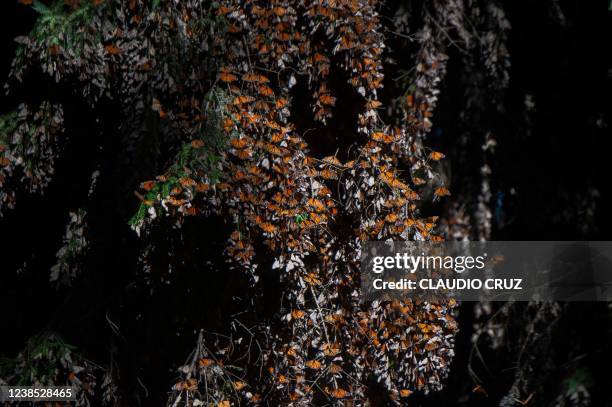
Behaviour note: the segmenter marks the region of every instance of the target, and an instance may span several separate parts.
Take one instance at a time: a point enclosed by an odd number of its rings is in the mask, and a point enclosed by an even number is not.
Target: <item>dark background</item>
[[[221,301],[235,281],[232,273],[214,274],[213,281],[203,273],[177,274],[171,286],[144,281],[137,268],[140,241],[126,223],[139,205],[132,192],[141,180],[156,174],[158,170],[124,154],[120,138],[109,133],[115,122],[95,124],[93,115],[66,89],[35,73],[26,78],[18,93],[1,99],[1,112],[11,112],[21,101],[36,102],[51,97],[63,103],[69,137],[56,177],[43,197],[19,196],[17,208],[1,220],[0,306],[2,318],[1,356],[15,357],[29,336],[48,330],[57,331],[89,359],[108,364],[109,356],[122,368],[119,379],[127,405],[163,405],[177,366],[192,348],[199,325],[222,330],[227,302]],[[612,64],[612,15],[606,1],[506,1],[505,6],[512,27],[509,40],[511,58],[510,83],[503,100],[504,112],[484,112],[480,123],[492,122],[498,144],[493,163],[492,191],[496,216],[492,240],[612,240],[611,126]],[[560,322],[550,329],[551,341],[541,350],[536,343],[533,353],[555,365],[545,373],[541,387],[551,401],[568,372],[576,368],[575,357],[591,379],[592,405],[612,405],[609,386],[612,357],[611,312],[608,304],[567,304]],[[483,352],[487,365],[473,364],[489,396],[472,391],[475,385],[467,370],[475,319],[472,303],[461,305],[455,358],[446,390],[426,397],[415,395],[415,405],[497,405],[514,381],[517,345]],[[459,135],[466,127],[457,118],[466,86],[452,55],[436,115],[432,143],[447,154],[453,168],[453,193],[470,192],[478,186],[463,180],[479,171],[479,161],[453,162]],[[64,232],[68,211],[87,204],[91,253],[85,266],[87,278],[79,279],[71,288],[56,290],[48,285],[49,273]],[[190,220],[186,225],[195,241],[179,247],[189,268],[208,271],[202,258],[217,259],[222,249],[224,224],[211,220]],[[28,33],[36,18],[30,9],[7,0],[1,7],[2,55],[0,78],[7,78],[15,45],[13,37]],[[507,338],[519,340],[527,307],[519,306],[510,315]],[[94,199],[84,203],[92,172],[97,164],[102,171]],[[107,322],[107,317],[120,327],[121,335],[114,335]],[[534,101],[535,109],[525,113],[526,94]],[[105,117],[112,118],[114,109],[109,103]],[[172,247],[172,236],[158,240]],[[198,296],[184,295],[198,286]],[[148,389],[148,398],[138,380]]]

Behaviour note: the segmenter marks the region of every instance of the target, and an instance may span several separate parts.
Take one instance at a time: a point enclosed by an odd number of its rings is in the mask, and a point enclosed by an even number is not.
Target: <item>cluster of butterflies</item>
[[[256,261],[256,242],[263,242],[279,272],[284,291],[285,326],[260,350],[267,375],[256,383],[247,381],[233,392],[255,404],[261,400],[261,394],[285,405],[311,404],[316,397],[365,403],[367,378],[371,373],[380,378],[394,400],[408,396],[415,390],[428,390],[439,386],[452,356],[452,335],[456,328],[449,311],[455,306],[407,303],[360,305],[359,258],[361,241],[384,239],[413,239],[440,240],[435,234],[436,218],[420,218],[418,212],[419,188],[432,183],[435,177],[430,163],[443,159],[443,153],[428,151],[413,139],[410,127],[384,125],[380,116],[381,103],[377,96],[383,80],[382,57],[384,43],[375,1],[305,1],[295,5],[287,1],[248,1],[226,0],[214,11],[228,22],[227,34],[216,39],[214,54],[219,66],[215,86],[228,95],[221,111],[221,127],[229,141],[227,150],[221,152],[222,177],[214,181],[204,173],[179,167],[155,180],[141,185],[145,191],[161,191],[150,206],[162,206],[167,213],[196,214],[204,206],[228,217],[236,226],[226,249],[232,266],[248,270],[256,290],[260,265]],[[298,80],[305,81],[312,91],[312,115],[324,125],[338,102],[329,75],[331,68],[345,70],[349,83],[362,98],[362,107],[354,130],[367,136],[367,141],[353,151],[353,159],[343,162],[336,155],[319,159],[309,154],[307,143],[290,122],[291,90]],[[202,391],[202,384],[175,387],[174,392]],[[396,164],[405,156],[412,171],[401,173]],[[205,136],[190,144],[191,148],[204,151]],[[162,119],[172,116],[171,107],[157,107]],[[436,186],[437,199],[451,194],[444,186]],[[176,179],[173,189],[159,187],[171,179]],[[421,123],[430,116],[426,107],[422,107]],[[341,218],[350,220],[348,229],[337,221]],[[406,99],[406,111],[416,102]],[[402,361],[395,369],[391,360]]]
[[[439,388],[448,370],[456,325],[451,315],[455,303],[433,304],[404,301],[360,304],[360,246],[365,240],[437,240],[437,217],[422,217],[418,204],[431,190],[434,201],[451,195],[434,168],[445,155],[425,147],[447,62],[437,25],[460,29],[462,2],[442,0],[424,12],[423,24],[414,37],[420,47],[414,59],[409,91],[393,99],[396,110],[385,110],[379,95],[384,80],[383,56],[387,44],[378,10],[383,6],[379,0],[268,0],[172,1],[66,0],[66,28],[46,36],[44,30],[18,40],[22,46],[10,75],[19,82],[34,62],[56,81],[80,82],[82,94],[95,102],[103,95],[114,95],[122,110],[126,140],[141,141],[152,111],[164,140],[179,150],[177,161],[163,174],[140,185],[141,215],[133,228],[150,228],[160,216],[182,217],[217,213],[236,226],[226,246],[230,266],[243,269],[252,277],[252,292],[257,292],[261,267],[256,258],[270,258],[283,286],[282,321],[265,321],[230,344],[214,344],[174,388],[174,395],[206,394],[206,403],[225,407],[246,400],[252,404],[311,405],[314,399],[365,405],[368,378],[374,374],[396,403],[416,390],[426,391]],[[34,193],[45,186],[53,171],[55,134],[61,130],[62,112],[58,106],[46,104],[37,109],[20,110],[17,127],[3,127],[0,137],[0,212],[14,205],[15,194],[11,187],[22,181]],[[331,116],[347,104],[359,108],[356,121],[354,142],[336,155],[320,158],[310,153],[308,144],[292,123],[293,88],[299,82],[307,89],[309,113],[318,125],[332,126]],[[228,372],[224,367],[241,363],[225,350],[254,343],[246,336],[254,334],[260,347],[257,367],[244,366],[265,376],[257,379]],[[345,77],[355,96],[352,101],[339,100],[337,79]],[[226,143],[212,142],[217,131]],[[35,1],[19,0],[21,4],[39,6]],[[69,44],[80,46],[76,53]]]
[[[36,109],[22,103],[15,113],[0,117],[0,217],[5,210],[14,208],[16,199],[16,190],[34,194],[42,194],[51,180],[55,172],[55,163],[59,155],[62,143],[61,134],[64,130],[63,125],[64,116],[62,106],[44,101]]]

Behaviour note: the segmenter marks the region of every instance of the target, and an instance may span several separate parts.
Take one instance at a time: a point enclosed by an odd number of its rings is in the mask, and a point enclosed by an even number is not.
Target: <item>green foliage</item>
[[[592,383],[592,379],[590,374],[587,369],[582,368],[578,368],[568,377],[564,380],[564,384],[567,389],[568,394],[576,393],[582,386],[590,386]]]
[[[14,385],[31,385],[32,383],[51,384],[55,383],[58,366],[67,366],[71,361],[71,354],[75,349],[75,347],[64,342],[62,338],[52,333],[47,333],[30,338],[27,342],[25,347],[18,357],[13,359],[3,359],[3,363],[0,364],[0,376],[7,378],[11,378],[10,383]]]
[[[202,111],[206,112],[207,120],[202,130],[204,136],[200,139],[184,144],[181,148],[174,162],[167,170],[165,176],[150,186],[136,213],[127,223],[136,229],[146,219],[149,208],[170,196],[175,188],[182,189],[181,180],[186,178],[200,180],[205,179],[211,184],[219,183],[224,174],[222,167],[223,157],[229,145],[227,136],[222,129],[222,122],[228,116],[224,113],[223,106],[228,103],[229,97],[224,91],[214,88],[207,94]]]
[[[309,215],[306,211],[305,213],[301,213],[297,215],[296,214],[295,220],[298,225],[301,226],[303,222],[307,220],[309,217]]]
[[[23,350],[14,358],[0,358],[0,383],[15,386],[72,386],[75,392],[77,406],[89,406],[97,395],[102,405],[111,405],[107,402],[113,399],[112,389],[114,385],[111,377],[106,374],[102,368],[87,360],[78,352],[76,347],[65,342],[60,335],[54,332],[46,332],[29,338]],[[101,391],[96,395],[98,387]]]
[[[93,15],[93,5],[88,1],[75,10],[67,10],[64,1],[56,1],[48,7],[38,0],[34,0],[32,7],[39,15],[35,26],[30,35],[34,40],[44,43],[49,47],[58,46],[73,50],[78,54],[82,49],[84,34],[83,28],[91,19]]]

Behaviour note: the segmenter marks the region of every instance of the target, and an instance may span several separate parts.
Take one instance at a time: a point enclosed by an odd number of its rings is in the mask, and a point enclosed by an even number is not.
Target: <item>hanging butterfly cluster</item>
[[[384,48],[375,2],[367,1],[293,4],[283,1],[261,2],[222,2],[216,12],[228,20],[227,36],[219,36],[212,50],[219,64],[218,83],[228,101],[222,107],[221,125],[231,144],[219,163],[222,177],[214,183],[206,172],[183,166],[142,185],[144,193],[156,192],[144,204],[149,214],[196,214],[203,210],[226,214],[236,225],[227,249],[230,261],[250,274],[255,287],[260,273],[254,242],[263,242],[267,252],[275,258],[271,269],[278,271],[284,292],[282,322],[262,352],[261,362],[266,372],[261,381],[243,386],[238,394],[253,402],[265,396],[282,404],[308,405],[321,399],[334,400],[348,399],[358,403],[366,400],[366,383],[373,377],[396,402],[417,390],[439,389],[453,354],[452,341],[456,325],[450,314],[453,304],[374,303],[368,306],[359,305],[359,258],[361,241],[388,239],[434,239],[435,219],[419,219],[415,202],[420,198],[415,188],[433,178],[430,162],[443,158],[439,152],[426,153],[421,144],[410,143],[406,127],[386,125],[380,117],[378,94],[383,78],[381,58]],[[308,154],[307,142],[294,129],[290,120],[291,88],[300,79],[311,89],[314,119],[323,123],[332,116],[336,99],[327,78],[333,63],[345,72],[349,83],[363,100],[355,130],[366,137],[346,163],[334,156],[319,159]],[[205,150],[206,141],[195,139],[186,147],[190,150]],[[397,163],[406,156],[410,170],[405,176],[398,171]],[[338,219],[349,222],[351,233],[341,228]],[[145,227],[150,216],[133,225],[138,229]],[[179,385],[174,391],[189,391]],[[203,390],[194,384],[190,391]],[[449,194],[444,188],[437,195]],[[172,187],[164,186],[174,179]]]
[[[51,268],[50,281],[57,285],[70,285],[73,280],[77,278],[81,268],[81,264],[88,247],[88,240],[86,236],[87,223],[86,222],[86,212],[83,208],[69,213],[69,221],[66,228],[61,247],[56,254],[56,264]]]
[[[63,112],[61,106],[43,102],[36,110],[32,110],[25,104],[20,105],[15,113],[0,117],[0,217],[5,210],[14,208],[16,197],[16,189],[33,194],[41,194],[53,177],[55,169],[55,162],[62,144],[59,136],[63,131]]]
[[[179,226],[186,217],[216,215],[234,226],[225,250],[230,267],[245,271],[255,297],[266,265],[260,259],[271,259],[269,267],[277,274],[284,292],[277,320],[265,321],[227,341],[217,341],[206,348],[200,339],[194,361],[181,369],[182,380],[174,386],[171,401],[199,400],[224,406],[243,402],[300,405],[349,401],[356,405],[366,404],[368,387],[378,387],[393,404],[415,392],[440,389],[453,355],[453,340],[457,327],[452,315],[454,303],[377,302],[361,304],[359,263],[362,243],[368,240],[441,240],[435,233],[437,217],[422,218],[418,209],[424,191],[433,191],[434,201],[451,194],[435,167],[445,155],[424,147],[446,68],[446,26],[455,28],[458,38],[466,38],[461,1],[437,1],[433,7],[424,7],[423,26],[416,31],[418,50],[409,90],[395,101],[392,115],[382,102],[386,48],[383,23],[378,12],[384,5],[375,0],[255,0],[122,2],[122,0],[59,2],[49,8],[34,4],[44,17],[29,36],[17,39],[22,46],[13,66],[12,81],[20,82],[28,68],[37,64],[59,83],[80,83],[79,93],[95,108],[104,97],[116,100],[122,115],[120,129],[124,151],[140,151],[149,145],[160,176],[140,184],[141,206],[130,223],[145,242],[160,218],[176,220]],[[355,123],[345,123],[351,140],[334,155],[322,157],[312,153],[305,132],[294,123],[297,116],[310,116],[318,126],[329,127],[342,103],[357,107]],[[27,162],[27,151],[13,152],[21,140],[0,139],[0,204],[11,207],[14,198],[4,182],[11,167]],[[31,127],[48,130],[36,142],[50,143],[61,122],[61,108],[44,104],[48,116],[35,116],[29,122],[51,117],[46,126]],[[234,357],[241,348],[252,345],[254,336],[258,345],[256,362]],[[24,173],[39,180],[53,171],[49,166]],[[348,85],[354,98],[340,101],[338,88]],[[169,151],[177,159],[169,166],[159,151]],[[296,100],[297,86],[306,89],[306,100]],[[243,374],[224,368],[245,363]],[[490,41],[491,56],[501,45]],[[22,134],[13,127],[2,134]],[[144,254],[143,269],[151,268]]]

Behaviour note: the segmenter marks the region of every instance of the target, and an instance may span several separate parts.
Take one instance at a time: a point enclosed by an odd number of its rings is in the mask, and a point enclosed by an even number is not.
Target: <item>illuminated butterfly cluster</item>
[[[272,269],[278,271],[285,290],[283,326],[274,336],[269,349],[263,351],[262,360],[268,375],[264,382],[252,384],[255,399],[261,395],[290,404],[303,405],[322,399],[364,401],[368,377],[375,376],[396,402],[417,390],[438,389],[452,359],[452,339],[456,326],[450,314],[453,305],[409,304],[373,304],[365,309],[359,303],[359,264],[360,242],[370,239],[432,239],[435,219],[418,219],[415,203],[420,197],[413,188],[434,177],[427,171],[413,184],[394,168],[401,151],[412,159],[414,172],[430,168],[429,163],[443,158],[439,152],[406,154],[408,136],[405,128],[384,125],[377,111],[383,104],[377,100],[377,91],[382,85],[383,74],[380,58],[384,48],[374,5],[366,2],[300,4],[298,11],[284,2],[236,4],[226,2],[217,11],[229,20],[228,37],[214,45],[219,48],[219,86],[229,97],[223,109],[221,124],[230,139],[229,150],[220,162],[224,176],[214,184],[207,175],[192,173],[193,178],[178,178],[178,185],[156,196],[158,204],[171,213],[197,213],[199,191],[209,208],[232,217],[237,227],[227,249],[231,262],[251,273],[254,285],[259,278],[253,242],[262,240],[275,259]],[[354,131],[365,134],[369,140],[356,151],[355,159],[344,162],[333,156],[318,159],[308,155],[308,146],[288,122],[292,87],[297,80],[307,80],[313,96],[313,118],[323,122],[332,115],[335,99],[326,81],[332,59],[347,72],[350,84],[363,99],[363,110]],[[354,236],[339,235],[335,217],[349,216],[355,231]],[[142,186],[146,192],[164,190],[158,186],[176,176],[170,172]],[[308,37],[303,36],[296,16],[303,16],[302,24],[312,30]],[[156,202],[146,202],[157,217]]]

